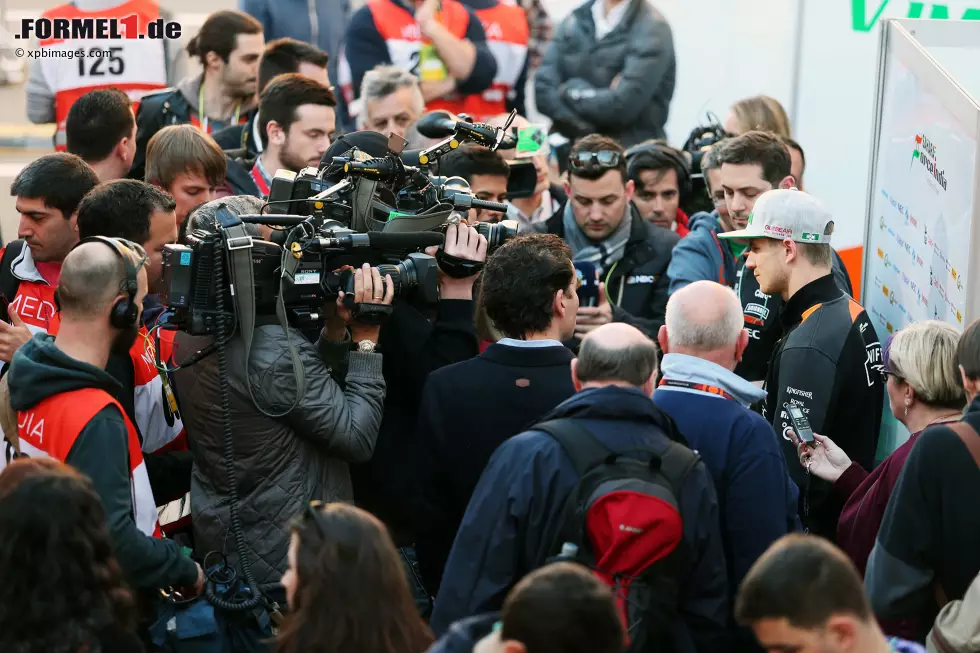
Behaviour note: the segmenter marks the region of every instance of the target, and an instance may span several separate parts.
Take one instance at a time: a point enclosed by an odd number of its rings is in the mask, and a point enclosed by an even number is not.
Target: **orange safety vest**
[[[372,15],[375,26],[387,46],[392,65],[409,70],[422,80],[442,78],[447,74],[444,66],[436,59],[431,41],[424,39],[412,13],[391,0],[370,0],[367,4]],[[443,0],[439,20],[450,33],[460,39],[465,37],[469,22],[469,15],[465,7],[455,0]],[[426,111],[444,110],[457,114],[463,111],[465,98],[457,92],[426,104]]]
[[[115,406],[127,424],[129,468],[132,491],[134,517],[139,530],[148,536],[161,537],[156,507],[136,431],[119,403],[103,390],[94,388],[84,388],[47,397],[30,409],[18,412],[18,431],[21,452],[30,457],[48,457],[64,462],[80,434],[95,415],[107,406]]]
[[[465,112],[476,121],[483,122],[493,117],[507,112],[507,99],[511,98],[528,56],[529,28],[525,11],[519,6],[501,2],[492,8],[473,10],[475,14],[482,22],[486,35],[487,44],[497,63],[497,73],[492,85],[481,94],[467,96],[464,102]]]
[[[135,418],[143,437],[142,450],[148,454],[163,450],[170,451],[187,449],[182,445],[186,442],[183,425],[176,402],[176,397],[166,375],[156,368],[156,350],[154,341],[146,327],[141,326],[136,339],[129,352],[134,368],[134,406]],[[171,330],[161,334],[161,360],[165,362],[169,359],[169,343],[162,337],[166,334],[172,335]]]
[[[113,87],[123,91],[136,103],[146,94],[166,87],[166,56],[162,39],[137,38],[147,35],[147,25],[161,16],[159,4],[151,0],[130,0],[115,7],[100,11],[85,12],[70,4],[64,4],[44,12],[43,18],[111,18],[122,19],[132,15],[137,15],[137,34],[126,34],[124,39],[108,39],[64,40],[51,38],[39,41],[39,47],[64,51],[64,56],[41,58],[37,60],[55,100],[55,115],[57,124],[56,149],[61,152],[66,150],[65,122],[71,107],[78,98],[92,90]],[[73,53],[81,48],[87,54],[93,49],[99,50],[102,56],[76,58]],[[121,26],[120,31],[125,32],[125,26]]]
[[[55,301],[55,287],[48,284],[40,275],[35,267],[29,246],[25,246],[18,257],[11,264],[11,272],[20,282],[13,298],[9,298],[8,311],[15,311],[32,333],[57,333],[60,320]],[[2,258],[6,248],[0,249],[0,258]]]

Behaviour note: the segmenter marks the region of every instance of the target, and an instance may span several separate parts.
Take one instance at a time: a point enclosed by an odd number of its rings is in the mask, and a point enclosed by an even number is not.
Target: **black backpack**
[[[559,442],[573,463],[580,478],[568,497],[559,519],[559,527],[549,553],[559,559],[570,560],[587,566],[614,591],[618,610],[627,633],[629,653],[647,652],[670,653],[677,647],[673,634],[679,619],[680,581],[690,558],[683,536],[683,521],[680,513],[679,492],[688,474],[700,460],[699,456],[683,445],[672,441],[660,456],[646,448],[620,452],[610,451],[576,420],[560,419],[537,424],[533,429],[544,432]]]

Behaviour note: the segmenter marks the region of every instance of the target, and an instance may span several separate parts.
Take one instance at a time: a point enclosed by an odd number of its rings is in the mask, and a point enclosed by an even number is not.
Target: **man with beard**
[[[22,455],[53,458],[72,466],[90,478],[102,502],[115,555],[130,587],[140,590],[156,590],[170,586],[200,592],[205,580],[200,566],[183,554],[177,542],[161,539],[155,504],[135,428],[119,403],[120,385],[104,369],[112,352],[127,352],[136,338],[142,301],[147,292],[146,253],[136,244],[117,239],[100,238],[84,241],[66,256],[56,296],[60,305],[61,326],[57,336],[39,334],[18,350],[9,375],[10,401],[19,421],[15,447]]]
[[[258,117],[262,151],[255,159],[236,158],[228,166],[228,180],[235,194],[268,197],[273,178],[278,170],[283,169],[297,173],[306,166],[317,167],[321,158],[328,148],[335,133],[335,98],[329,87],[298,73],[289,73],[275,77],[262,93]]]
[[[136,179],[143,179],[146,148],[150,138],[166,125],[190,123],[208,135],[231,125],[245,123],[253,112],[258,85],[258,69],[264,46],[263,28],[261,24],[249,15],[238,11],[225,10],[212,13],[187,45],[187,53],[200,61],[203,72],[184,79],[177,86],[142,97],[136,117],[137,123],[137,152],[129,177]]]

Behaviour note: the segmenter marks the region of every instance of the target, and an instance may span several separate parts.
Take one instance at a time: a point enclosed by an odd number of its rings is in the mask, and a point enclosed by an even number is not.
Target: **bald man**
[[[527,197],[511,199],[508,203],[511,209],[508,213],[508,219],[518,220],[521,224],[530,224],[546,220],[552,216],[568,198],[561,187],[551,184],[548,163],[550,149],[547,129],[540,129],[540,148],[535,152],[519,152],[515,149],[511,150],[498,150],[499,154],[512,165],[528,162],[533,164],[536,174],[536,185],[533,194]],[[532,124],[524,116],[516,116],[510,129],[523,130],[532,128]],[[504,114],[490,119],[488,123],[499,128],[504,126],[510,114]]]
[[[617,533],[616,544],[646,550],[646,546],[686,545],[687,559],[668,575],[683,590],[662,616],[669,625],[666,632],[646,633],[656,642],[672,636],[676,651],[703,653],[728,650],[729,598],[715,492],[707,469],[687,448],[671,439],[675,432],[668,417],[650,400],[657,375],[658,348],[641,331],[620,322],[598,327],[583,338],[578,359],[571,362],[571,377],[577,392],[545,417],[543,422],[499,445],[474,490],[447,563],[430,624],[440,636],[453,621],[467,616],[500,609],[503,598],[519,579],[560,553],[565,540],[556,534],[580,531],[581,523],[562,523],[566,503],[581,479],[578,469],[588,469],[611,453],[642,459],[672,453],[663,468],[666,478],[672,478],[675,461],[691,470],[668,483],[677,502],[684,533],[671,539],[662,529],[636,529],[627,533],[621,526],[625,517],[642,524],[643,515],[593,512],[592,532]],[[584,448],[597,455],[574,462],[566,451]],[[581,562],[593,565],[606,551],[598,550]],[[575,542],[583,554],[589,549],[584,542]],[[623,471],[628,478],[636,471]]]
[[[711,281],[696,281],[675,292],[667,303],[665,325],[660,328],[658,339],[665,354],[662,362],[663,376],[654,395],[655,405],[671,416],[693,449],[697,450],[711,474],[720,499],[722,535],[730,575],[732,598],[742,579],[756,559],[776,540],[799,527],[797,512],[798,489],[790,479],[772,425],[748,407],[764,399],[767,393],[733,373],[748,343],[740,301],[732,289]]]
[[[136,338],[142,301],[147,292],[146,253],[140,246],[120,239],[100,238],[81,241],[65,258],[57,291],[61,322],[57,337],[40,333],[18,350],[8,375],[11,405],[18,415],[18,452],[31,457],[49,457],[65,462],[91,478],[105,509],[113,549],[129,585],[137,589],[187,588],[199,592],[205,582],[201,568],[181,551],[176,542],[161,539],[156,509],[142,457],[138,433],[117,399],[122,387],[104,370],[111,352],[127,353]]]

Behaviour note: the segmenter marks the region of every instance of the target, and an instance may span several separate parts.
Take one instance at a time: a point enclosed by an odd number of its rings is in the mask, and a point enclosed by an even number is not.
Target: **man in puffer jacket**
[[[287,553],[290,540],[290,520],[311,501],[352,501],[353,495],[348,465],[371,459],[379,430],[386,387],[382,374],[382,355],[374,351],[380,326],[356,322],[346,308],[325,307],[326,325],[315,346],[297,329],[289,327],[288,338],[268,306],[259,306],[250,353],[247,357],[242,336],[236,333],[227,345],[227,376],[220,374],[218,356],[212,355],[175,373],[181,410],[194,458],[191,499],[196,550],[202,557],[213,550],[224,554],[232,565],[240,568],[230,519],[231,496],[227,479],[221,386],[226,383],[230,392],[230,427],[234,434],[235,470],[239,499],[238,510],[253,574],[260,589],[277,600],[284,598],[279,581],[287,566]],[[391,304],[394,285],[387,279],[387,296],[382,298],[380,279],[375,272],[358,270],[355,303]],[[189,228],[213,231],[216,211],[229,200],[219,199],[201,207],[189,217]],[[174,358],[178,361],[208,345],[214,338],[178,333]],[[305,374],[305,392],[298,397],[290,348],[295,350]],[[254,239],[253,247],[274,246]],[[235,214],[257,212],[246,207]]]
[[[691,217],[689,224],[690,233],[679,241],[675,247],[667,273],[670,280],[669,295],[698,280],[710,280],[729,287],[734,287],[736,280],[736,260],[739,255],[744,246],[717,238],[717,234],[727,231],[717,210],[711,213],[700,212]]]

